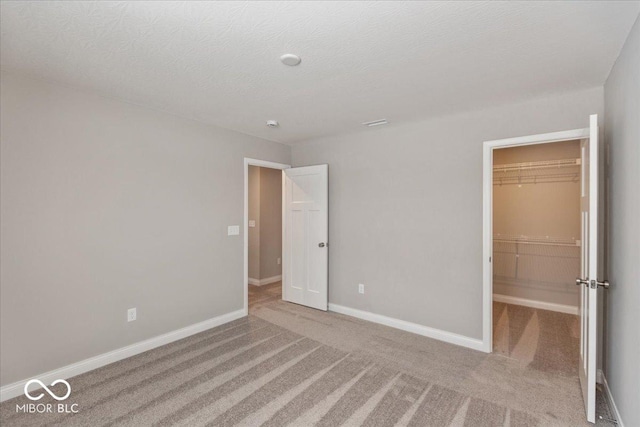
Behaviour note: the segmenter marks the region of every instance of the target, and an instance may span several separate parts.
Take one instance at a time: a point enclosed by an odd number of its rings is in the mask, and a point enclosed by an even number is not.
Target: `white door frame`
[[[497,148],[503,148],[575,140],[589,138],[590,134],[590,128],[572,130],[489,141],[485,141],[483,148],[483,339],[482,350],[487,353],[492,353],[493,333],[492,313],[493,285],[493,272],[491,259],[493,250],[493,150]]]
[[[290,165],[256,159],[244,157],[244,207],[243,222],[244,220],[243,235],[244,267],[243,274],[243,310],[245,315],[248,315],[248,220],[248,207],[249,189],[248,178],[249,166],[255,166],[281,170],[292,168]],[[282,203],[284,203],[284,191],[282,191]],[[284,180],[282,185],[284,186]]]

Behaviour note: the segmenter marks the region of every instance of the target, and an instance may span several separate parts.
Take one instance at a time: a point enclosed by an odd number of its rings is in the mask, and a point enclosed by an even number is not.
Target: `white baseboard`
[[[577,306],[566,305],[551,303],[515,297],[498,294],[493,294],[493,301],[530,307],[540,309],[559,312],[576,315],[580,314]]]
[[[257,286],[261,286],[277,282],[282,280],[282,275],[276,275],[278,276],[273,276],[268,278],[260,279],[248,278],[248,283],[251,285]]]
[[[621,417],[612,395],[608,384],[606,378],[601,370],[598,370],[598,376],[601,380],[601,384],[603,385],[603,389],[605,397],[608,401],[609,405],[612,410],[617,422],[617,427],[625,427]]]
[[[329,310],[338,313],[347,315],[387,326],[413,333],[453,344],[458,345],[476,350],[483,351],[483,344],[482,340],[475,339],[461,335],[429,327],[378,314],[351,308],[331,303],[329,303]]]
[[[47,372],[4,386],[0,388],[0,402],[16,397],[23,394],[25,384],[31,379],[36,378],[48,385],[58,379],[67,379],[118,361],[170,343],[192,335],[246,316],[245,310],[238,310],[161,335],[124,347]]]

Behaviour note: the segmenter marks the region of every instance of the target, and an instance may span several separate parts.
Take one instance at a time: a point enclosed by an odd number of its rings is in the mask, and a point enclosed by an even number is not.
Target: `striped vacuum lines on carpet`
[[[0,404],[0,425],[5,426],[192,426],[376,426],[571,426],[586,425],[576,369],[577,332],[574,316],[497,303],[494,307],[494,354],[485,354],[335,313],[323,312],[283,302],[280,296],[280,283],[249,289],[250,316],[220,326],[70,379],[72,394],[67,401],[78,404],[78,414],[16,414],[16,406],[30,402],[23,396]],[[46,395],[39,403],[57,403]],[[611,425],[599,420],[597,425]],[[603,398],[598,394],[600,409]]]
[[[511,425],[537,425],[535,417],[524,418],[505,407],[461,394],[449,389],[379,365],[361,355],[342,351],[257,318],[248,317],[70,379],[73,392],[69,400],[78,404],[78,414],[16,414],[15,405],[27,403],[25,396],[2,403],[2,426],[230,426],[234,425],[279,427],[304,425],[335,426],[451,425],[456,420],[467,425],[504,425],[506,414],[511,413]],[[47,394],[40,403],[55,403]],[[525,423],[514,422],[523,419]]]

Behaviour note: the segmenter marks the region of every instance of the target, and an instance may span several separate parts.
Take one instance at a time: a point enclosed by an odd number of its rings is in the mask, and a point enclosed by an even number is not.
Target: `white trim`
[[[485,141],[483,145],[483,256],[482,260],[483,270],[483,341],[482,350],[488,353],[492,352],[492,325],[493,277],[492,264],[490,260],[493,250],[493,233],[492,226],[493,208],[492,204],[493,200],[493,149],[502,148],[581,139],[588,138],[590,133],[589,128],[573,130],[505,139],[499,140]]]
[[[262,279],[248,278],[248,284],[256,286],[261,286],[277,282],[282,280],[282,275],[276,275],[278,276],[274,276],[267,278]]]
[[[586,381],[580,385],[583,387],[587,417],[587,422],[596,423],[596,390],[595,386],[597,375],[599,347],[598,338],[598,295],[599,289],[581,287],[584,299],[580,309],[587,312],[583,317],[585,321],[585,336],[582,342],[586,344],[580,362],[580,371],[584,370]],[[598,215],[599,191],[599,186],[601,182],[599,178],[599,143],[598,138],[599,134],[597,114],[591,114],[590,119],[590,128],[588,170],[589,177],[588,194],[588,241],[581,237],[583,245],[587,245],[588,273],[587,278],[596,279],[601,277],[598,271],[598,263],[599,259],[598,252],[601,242],[598,241],[600,220]],[[581,364],[586,357],[586,366]]]
[[[581,128],[581,129],[533,135],[496,140],[486,141],[483,143],[493,148],[498,147],[503,148],[509,146],[514,146],[531,145],[543,143],[549,143],[584,139],[590,137],[590,128]]]
[[[529,307],[575,315],[579,315],[579,310],[577,306],[567,305],[534,300],[510,296],[493,293],[493,301]]]
[[[605,376],[602,370],[598,370],[598,375],[601,379],[601,384],[603,385],[603,389],[605,397],[608,401],[610,407],[616,419],[618,427],[625,427],[623,422],[619,411],[616,405],[612,394]]]
[[[248,267],[248,195],[249,191],[248,186],[248,169],[249,165],[282,170],[290,168],[290,165],[244,157],[244,211],[243,215],[244,227],[243,245],[244,257],[244,269],[242,287],[243,285],[243,306],[244,314],[248,316],[248,284],[249,282]]]
[[[356,309],[335,304],[329,302],[328,307],[330,311],[350,316],[402,330],[438,340],[476,350],[483,351],[483,342],[480,340],[449,332],[382,315]]]
[[[19,396],[23,394],[25,384],[32,378],[36,378],[48,385],[58,379],[67,379],[121,360],[170,343],[246,316],[243,309],[235,311],[161,335],[93,357],[47,372],[4,386],[0,388],[0,402]]]
[[[493,251],[493,232],[492,228],[493,206],[493,174],[493,148],[485,141],[483,149],[483,263],[483,295],[482,299],[483,303],[483,351],[491,354],[493,345],[492,334],[493,322],[492,324],[493,273],[491,259]]]

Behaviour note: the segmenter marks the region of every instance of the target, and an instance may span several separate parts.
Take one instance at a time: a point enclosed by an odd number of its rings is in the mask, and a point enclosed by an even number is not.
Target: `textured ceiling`
[[[362,129],[361,122],[387,118],[390,124],[494,105],[549,93],[599,86],[603,84],[640,10],[640,2],[208,2],[1,2],[1,68],[85,89],[264,138],[291,144],[313,137]],[[303,57],[299,67],[288,67],[279,62],[280,55],[291,52]],[[278,119],[281,128],[266,128],[266,119]]]

